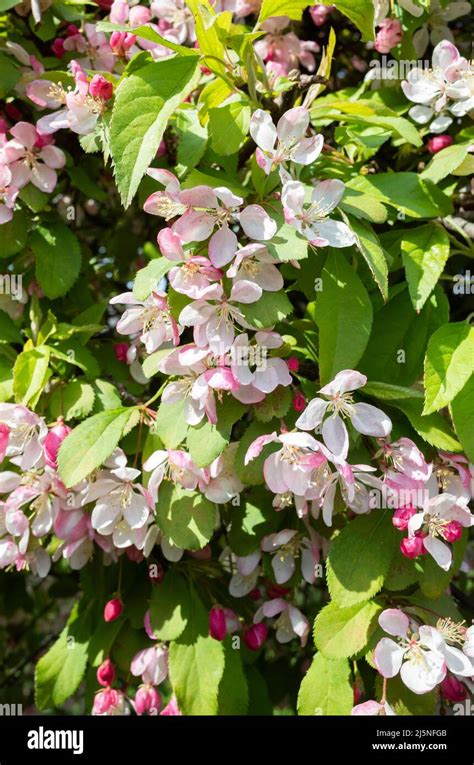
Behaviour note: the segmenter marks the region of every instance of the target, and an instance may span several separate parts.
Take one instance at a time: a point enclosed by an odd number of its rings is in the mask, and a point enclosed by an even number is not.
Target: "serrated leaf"
[[[433,223],[429,223],[421,227],[404,230],[401,241],[401,251],[411,300],[416,311],[420,311],[434,288],[443,271],[449,255],[450,247],[448,235],[442,226]]]
[[[312,663],[301,684],[298,696],[297,706],[299,715],[349,715],[353,706],[353,692],[349,662],[345,659],[339,660],[327,659],[319,652],[313,659]]]
[[[169,118],[196,85],[198,74],[198,56],[177,56],[169,60],[153,62],[132,73],[118,86],[110,124],[110,146],[115,168],[116,181],[124,206],[128,207],[135,194],[141,179],[154,158]]]
[[[16,402],[34,408],[37,403],[46,383],[51,375],[49,368],[50,354],[50,348],[47,346],[39,346],[19,354],[15,362],[13,370],[13,390]]]
[[[161,583],[152,588],[152,596],[150,602],[150,616],[152,628],[157,639],[162,640],[175,640],[181,635],[188,621],[190,610],[189,602],[190,598],[189,588],[186,579],[180,574],[170,569]]]
[[[423,411],[424,416],[434,412],[449,404],[461,390],[474,372],[474,328],[463,322],[443,325],[430,338],[426,352],[424,369],[425,405]]]
[[[92,412],[95,397],[94,390],[91,384],[79,380],[75,380],[61,387],[56,388],[51,396],[49,406],[53,418],[63,417],[67,421],[74,419],[82,419]]]
[[[372,305],[366,290],[356,272],[341,253],[331,252],[322,271],[323,288],[316,298],[316,322],[319,328],[319,362],[321,383],[326,385],[341,369],[355,368],[366,348],[372,325]]]
[[[469,148],[472,142],[467,142],[460,144],[454,144],[443,149],[435,155],[420,175],[421,179],[427,179],[435,183],[437,183],[455,171],[463,162],[468,154]]]
[[[61,445],[58,456],[58,471],[66,487],[72,487],[88,476],[109,457],[132,422],[136,422],[137,410],[132,407],[122,407],[109,411],[104,411],[92,416],[76,427],[66,438]]]
[[[36,277],[47,298],[54,299],[66,294],[76,281],[79,275],[81,266],[81,252],[78,240],[74,233],[64,223],[55,223],[48,226],[38,226],[30,237],[30,243],[36,258]]]
[[[398,547],[398,538],[397,533],[391,522],[391,513],[387,510],[375,510],[368,514],[358,516],[347,524],[334,541],[329,554],[327,572],[328,587],[333,601],[342,608],[366,601],[373,597],[382,587],[393,556]]]
[[[141,301],[147,299],[153,290],[157,289],[159,283],[173,266],[173,262],[163,257],[159,257],[150,261],[146,266],[138,271],[135,278],[133,289],[133,294],[136,299]]]
[[[276,213],[272,211],[271,216],[277,225],[276,233],[266,245],[267,249],[272,256],[283,262],[294,260],[302,260],[308,257],[308,240],[297,232],[294,226],[289,225],[285,222],[284,217],[280,212]]]
[[[284,292],[264,292],[258,301],[250,304],[237,303],[246,321],[253,327],[257,329],[266,329],[283,320],[292,310],[291,304]]]
[[[160,488],[158,501],[156,509],[158,523],[164,534],[173,544],[184,549],[193,550],[200,550],[209,541],[213,534],[216,522],[216,510],[214,505],[199,492],[185,490],[179,485],[174,486],[169,482],[165,482]]]
[[[388,299],[388,266],[381,243],[370,224],[352,217],[350,219],[350,225],[357,236],[357,246],[363,256],[382,295],[385,301]]]
[[[377,604],[370,601],[356,604],[347,608],[340,608],[334,603],[330,603],[322,609],[315,620],[313,633],[316,647],[327,659],[336,659],[347,658],[360,652],[367,644],[372,633],[377,627],[377,617],[383,608]]]

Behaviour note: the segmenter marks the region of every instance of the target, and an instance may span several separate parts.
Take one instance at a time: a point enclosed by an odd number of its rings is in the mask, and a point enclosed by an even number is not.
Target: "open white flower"
[[[346,247],[355,243],[356,239],[355,235],[345,223],[327,217],[338,205],[344,194],[345,187],[342,181],[335,179],[318,182],[312,191],[310,203],[306,204],[306,187],[298,181],[288,181],[283,187],[281,198],[286,222],[293,226],[315,246],[319,247],[332,246],[338,248]]]

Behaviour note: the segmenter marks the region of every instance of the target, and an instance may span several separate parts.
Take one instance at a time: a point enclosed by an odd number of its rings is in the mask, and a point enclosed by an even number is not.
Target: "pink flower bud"
[[[49,135],[43,134],[38,133],[38,136],[35,142],[34,147],[40,149],[46,146],[54,144],[54,136],[50,134]]]
[[[23,116],[21,111],[16,105],[12,103],[5,104],[5,112],[8,117],[12,120],[16,122],[21,121]]]
[[[416,509],[411,506],[405,507],[396,509],[392,518],[392,523],[398,530],[403,531],[408,527],[408,523],[411,517],[417,512]]]
[[[128,3],[121,0],[114,0],[114,1],[110,9],[110,13],[109,17],[111,22],[115,24],[124,24],[127,20],[129,16],[129,10]]]
[[[299,369],[299,360],[295,357],[289,357],[286,362],[289,370],[291,372],[297,373]]]
[[[320,4],[317,4],[312,7],[308,8],[313,22],[317,27],[322,26],[326,22],[328,15],[331,14],[335,7],[331,5],[329,6],[324,5]]]
[[[142,5],[138,5],[130,8],[129,18],[129,22],[131,26],[139,26],[148,23],[150,20],[152,15],[150,9]]]
[[[113,94],[113,84],[107,80],[100,74],[93,75],[93,77],[89,85],[89,91],[92,97],[96,98],[100,98],[105,101],[109,100]]]
[[[117,31],[112,33],[109,42],[110,46],[115,54],[123,57],[128,49],[134,45],[136,41],[136,36],[132,34],[124,32],[119,32]]]
[[[113,345],[115,355],[117,360],[121,362],[127,362],[127,354],[129,347],[128,343],[117,343]]]
[[[181,716],[182,714],[179,709],[176,697],[172,696],[171,700],[167,705],[162,711],[160,716]]]
[[[390,52],[390,50],[401,42],[403,35],[401,24],[398,20],[388,18],[382,21],[379,26],[379,30],[376,35],[375,48],[379,53],[386,54]]]
[[[156,157],[158,158],[166,155],[167,151],[166,142],[162,139],[160,142],[157,152]]]
[[[423,538],[420,536],[416,536],[412,538],[407,537],[403,539],[400,545],[400,549],[403,555],[408,558],[411,559],[417,558],[425,552],[423,541]]]
[[[97,0],[97,2],[100,8],[107,11],[111,8],[113,0]]]
[[[120,701],[120,696],[119,692],[111,688],[107,688],[97,693],[94,698],[93,713],[97,715],[101,715],[106,714],[113,707],[117,707]]]
[[[74,24],[69,24],[66,29],[66,34],[68,37],[73,36],[79,34],[79,30],[77,26]]]
[[[259,623],[253,625],[245,630],[243,637],[244,637],[244,641],[249,649],[254,651],[258,651],[264,643],[268,634],[268,628],[264,623]]]
[[[281,586],[275,583],[271,583],[267,586],[266,590],[268,598],[272,599],[279,598],[283,598],[291,592],[291,588]]]
[[[444,698],[454,702],[463,702],[467,697],[467,690],[464,684],[459,681],[455,676],[448,674],[442,682],[441,685],[441,692]]]
[[[363,693],[359,683],[357,683],[357,682],[353,684],[353,701],[354,705],[355,705],[359,704],[362,700],[363,696]]]
[[[224,639],[227,633],[226,620],[224,610],[218,606],[214,606],[209,613],[209,635],[216,640],[221,641]]]
[[[46,437],[43,448],[45,461],[48,466],[56,470],[57,468],[57,457],[59,449],[66,436],[71,432],[71,428],[67,426],[62,422],[51,429]]]
[[[100,685],[104,686],[108,686],[112,684],[115,678],[115,669],[113,664],[108,657],[98,668],[96,673],[97,679]]]
[[[8,446],[9,441],[10,431],[9,427],[5,423],[0,423],[0,464],[3,460]]]
[[[65,52],[64,44],[64,40],[61,38],[56,38],[51,45],[51,50],[54,55],[58,58],[62,58]]]
[[[434,136],[427,141],[426,147],[430,154],[434,154],[449,146],[453,144],[454,140],[449,134],[443,134]]]
[[[2,116],[0,119],[0,134],[6,134],[6,133],[8,129],[8,125],[6,121]]]
[[[122,601],[118,598],[114,598],[107,602],[104,609],[104,619],[106,622],[110,622],[114,621],[119,618],[123,610],[123,605]]]
[[[161,706],[161,697],[157,689],[152,686],[146,685],[147,686],[142,686],[137,690],[134,701],[134,705],[137,715],[141,715],[147,712],[157,714]]]
[[[293,410],[297,412],[300,412],[304,410],[306,406],[306,400],[303,394],[298,392],[299,393],[296,393],[292,401]]]
[[[458,541],[462,535],[462,526],[458,521],[452,520],[442,529],[441,533],[444,539],[448,542],[452,543]]]

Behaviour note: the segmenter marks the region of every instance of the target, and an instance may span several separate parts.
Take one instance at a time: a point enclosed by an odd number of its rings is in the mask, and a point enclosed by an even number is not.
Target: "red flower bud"
[[[109,100],[113,94],[113,84],[109,81],[105,79],[101,74],[95,74],[89,84],[89,92],[93,98],[100,98],[105,101]]]
[[[450,135],[444,134],[434,136],[428,140],[426,145],[427,149],[431,154],[435,154],[454,143],[454,139]]]
[[[461,702],[465,700],[468,694],[465,685],[458,680],[455,676],[448,674],[441,684],[441,692],[444,698],[454,702]]]
[[[249,649],[254,651],[258,651],[264,643],[268,635],[268,627],[262,623],[251,625],[246,629],[243,636],[244,641]]]
[[[417,558],[425,552],[423,541],[423,538],[420,536],[416,536],[412,538],[407,537],[403,539],[400,545],[400,549],[403,555],[408,558],[411,559]]]
[[[218,606],[214,606],[209,613],[209,635],[216,640],[221,641],[225,638],[227,631],[225,613],[223,609]]]
[[[104,619],[106,622],[110,622],[114,621],[119,618],[123,610],[123,605],[122,601],[118,598],[114,598],[107,602],[104,609]]]
[[[98,668],[96,673],[97,679],[100,685],[104,686],[110,686],[113,682],[115,678],[115,669],[113,664],[108,657]]]
[[[65,52],[64,44],[64,40],[61,38],[56,38],[51,45],[51,50],[54,55],[58,58],[62,58]]]
[[[451,543],[459,540],[462,535],[463,530],[461,525],[458,521],[452,520],[442,529],[441,534],[446,541]]]

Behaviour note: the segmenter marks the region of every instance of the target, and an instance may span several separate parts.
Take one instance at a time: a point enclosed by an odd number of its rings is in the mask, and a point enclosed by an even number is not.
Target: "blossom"
[[[379,672],[386,678],[392,678],[400,672],[400,676],[405,685],[416,694],[427,693],[444,680],[448,669],[454,673],[468,677],[472,675],[473,666],[469,659],[461,650],[448,644],[446,638],[452,642],[453,637],[458,637],[459,629],[453,629],[453,623],[448,620],[438,622],[437,628],[425,625],[420,626],[410,621],[407,615],[397,609],[387,609],[379,615],[379,624],[385,632],[397,638],[397,642],[389,638],[382,638],[375,647],[374,662]]]
[[[224,504],[231,501],[243,491],[245,487],[235,473],[234,464],[238,444],[234,442],[230,444],[224,452],[216,458],[206,470],[205,478],[200,487],[200,489],[206,498],[217,504]]]
[[[304,615],[292,604],[281,598],[276,598],[264,603],[257,611],[254,616],[254,623],[258,624],[265,618],[270,618],[278,616],[278,618],[274,624],[276,631],[276,638],[279,643],[286,643],[290,641],[295,637],[298,637],[303,647],[306,643],[310,628],[310,624]]]
[[[19,189],[14,185],[11,170],[6,164],[0,164],[0,225],[8,222],[12,219],[15,202],[19,192]]]
[[[158,495],[159,487],[164,479],[170,480],[175,484],[179,484],[184,488],[190,490],[194,490],[202,476],[201,472],[194,464],[190,456],[187,452],[180,450],[155,450],[143,464],[143,469],[151,474],[148,484],[148,490],[154,502],[158,502]]]
[[[251,328],[245,320],[238,303],[251,303],[258,299],[250,285],[246,284],[243,289],[237,289],[233,286],[229,298],[225,295],[221,286],[216,292],[213,302],[206,300],[195,300],[184,307],[179,316],[180,325],[194,328],[194,341],[199,348],[208,348],[217,355],[223,355],[231,348],[235,335],[235,324],[247,328]]]
[[[87,68],[101,70],[112,71],[115,63],[115,56],[105,35],[103,32],[98,32],[94,23],[86,23],[84,26],[84,35],[79,32],[67,37],[64,41],[64,50],[69,52],[74,51],[86,54],[85,58],[80,61],[81,65]]]
[[[385,54],[389,53],[392,48],[396,46],[401,42],[403,35],[402,29],[400,21],[393,19],[385,19],[379,23],[379,29],[377,33],[374,48],[380,53]]]
[[[229,593],[234,597],[239,598],[247,595],[256,587],[260,572],[259,565],[261,558],[260,550],[245,556],[235,556],[236,570],[233,574],[229,583]]]
[[[232,263],[226,273],[227,277],[232,278],[237,291],[241,293],[250,282],[252,294],[261,296],[264,291],[276,292],[282,289],[284,285],[284,280],[276,265],[279,261],[269,253],[265,246],[257,243],[251,243],[238,250]]]
[[[454,42],[454,37],[448,23],[470,13],[472,9],[470,3],[464,0],[455,0],[442,5],[439,0],[431,0],[426,21],[420,28],[415,31],[412,40],[413,44],[418,55],[423,55],[430,42],[435,46],[440,42],[444,40]],[[423,12],[423,8],[417,5],[411,0],[399,0],[399,4],[410,12],[413,16],[421,16]]]
[[[319,51],[319,45],[313,41],[301,41],[292,31],[283,35],[283,30],[289,25],[289,19],[286,15],[266,19],[261,25],[261,29],[268,33],[265,37],[258,39],[255,43],[255,49],[260,58],[267,64],[267,69],[277,76],[285,76],[293,69],[301,64],[312,73],[316,67],[314,53]]]
[[[353,707],[350,715],[361,716],[394,716],[395,713],[389,704],[385,701],[378,702],[374,700],[369,700]]]
[[[291,491],[297,495],[304,495],[309,485],[312,471],[326,461],[327,457],[323,447],[310,434],[289,432],[279,435],[275,433],[260,437],[250,445],[245,457],[245,465],[257,456],[266,444],[273,442],[281,443],[281,448],[267,457],[264,463],[264,475],[267,486],[276,494],[284,494]]]
[[[321,388],[320,393],[325,397],[312,399],[303,413],[297,420],[296,425],[300,430],[313,430],[322,425],[322,434],[324,442],[329,450],[338,457],[345,460],[349,447],[349,437],[343,418],[348,417],[356,430],[365,435],[380,437],[385,437],[390,433],[392,426],[390,419],[379,409],[366,403],[354,403],[352,392],[364,386],[367,381],[366,376],[356,371],[350,370],[343,370],[335,376],[333,381]]]
[[[316,565],[320,562],[319,549],[314,539],[300,535],[296,530],[290,529],[283,530],[263,537],[261,547],[263,551],[272,553],[272,566],[277,584],[284,584],[292,577],[296,569],[296,559],[301,556],[301,572],[306,582],[313,584],[316,580]]]
[[[131,663],[130,670],[134,676],[141,676],[143,683],[156,686],[161,684],[166,678],[168,674],[168,651],[165,646],[158,644],[140,651],[135,655]]]
[[[436,45],[432,57],[432,69],[426,70],[419,68],[415,68],[410,71],[406,81],[402,82],[402,88],[406,97],[417,105],[409,109],[409,115],[417,122],[422,125],[430,123],[430,131],[437,134],[444,133],[453,121],[448,111],[457,116],[462,116],[474,107],[474,96],[472,92],[472,69],[453,44],[447,40],[443,40]]]
[[[3,433],[3,438],[5,442],[3,451],[13,464],[18,466],[21,470],[26,471],[40,464],[43,456],[43,445],[49,430],[41,417],[20,405],[4,403],[0,405],[0,427]]]
[[[274,169],[278,167],[281,176],[286,163],[290,161],[303,165],[308,165],[315,161],[323,148],[324,138],[322,134],[305,137],[309,126],[309,111],[303,107],[295,107],[284,113],[275,127],[269,114],[261,109],[256,110],[252,115],[250,123],[250,133],[258,147],[256,153],[256,160],[260,167],[268,174]],[[287,180],[287,173],[283,173],[282,181]]]
[[[279,385],[286,386],[290,385],[292,380],[287,365],[282,358],[267,358],[268,349],[280,348],[284,344],[281,336],[274,332],[256,332],[255,337],[255,343],[251,344],[247,333],[241,334],[235,340],[229,352],[231,360],[230,367],[235,378],[241,385],[233,394],[237,399],[245,403],[253,403],[265,398],[258,393],[268,394],[275,390]]]
[[[155,289],[146,300],[142,301],[136,299],[131,292],[119,294],[110,300],[111,304],[124,304],[132,307],[126,309],[116,326],[116,330],[121,334],[133,335],[138,334],[148,353],[152,353],[162,346],[165,342],[172,342],[175,346],[179,344],[179,327],[171,315],[165,293]]]
[[[57,182],[57,175],[56,170],[62,168],[65,164],[65,154],[59,149],[51,145],[44,145],[41,135],[34,126],[26,122],[19,122],[9,130],[13,138],[4,145],[3,152],[9,163],[9,168],[12,177],[11,182],[14,187],[21,188],[31,182],[42,191],[50,194],[54,189]]]
[[[211,262],[216,268],[220,268],[230,262],[236,254],[238,246],[238,238],[230,226],[239,223],[248,238],[260,241],[270,240],[276,232],[276,224],[261,206],[254,204],[246,206],[241,210],[244,200],[225,187],[212,188],[204,185],[182,190],[176,177],[170,171],[149,169],[148,174],[166,186],[164,191],[155,192],[149,196],[144,205],[145,212],[163,217],[167,220],[178,217],[171,227],[172,231],[179,236],[182,243],[206,241],[209,237],[208,251]]]
[[[154,16],[158,18],[160,22],[159,27],[161,32],[173,29],[176,36],[176,41],[182,44],[187,41],[192,42],[196,39],[194,27],[194,19],[192,13],[187,6],[185,0],[152,0],[150,8]]]
[[[410,539],[416,536],[419,532],[423,532],[423,547],[428,551],[443,570],[449,570],[452,560],[451,548],[445,543],[454,541],[461,536],[462,528],[474,525],[474,518],[466,504],[455,496],[445,493],[428,499],[421,511],[413,515],[408,522],[408,530]]]
[[[337,207],[343,196],[345,187],[342,181],[335,179],[318,182],[312,191],[310,203],[306,205],[306,190],[304,185],[297,181],[289,181],[284,184],[282,192],[282,201],[286,223],[293,226],[315,246],[324,247],[329,245],[337,248],[350,246],[356,242],[355,235],[345,223],[330,219],[326,217]]]
[[[95,694],[93,706],[92,715],[97,716],[105,716],[126,715],[130,715],[130,710],[123,692],[107,687]]]
[[[123,548],[143,543],[146,532],[146,527],[152,507],[151,497],[146,492],[141,485],[135,482],[140,474],[138,470],[122,466],[109,471],[104,471],[88,489],[84,498],[84,504],[95,501],[96,503],[93,509],[91,519],[92,525],[100,534],[105,536],[112,535],[114,545],[119,548]]]

